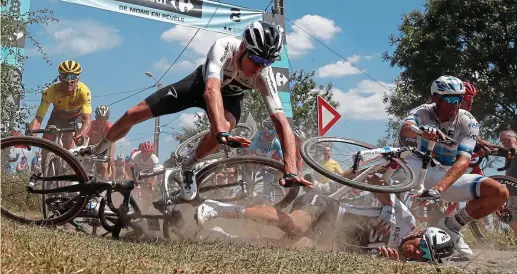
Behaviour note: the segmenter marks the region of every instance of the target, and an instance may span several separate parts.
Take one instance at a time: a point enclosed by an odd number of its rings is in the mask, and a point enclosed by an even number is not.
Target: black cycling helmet
[[[280,57],[283,45],[283,41],[282,36],[277,27],[271,24],[261,21],[255,21],[247,26],[243,34],[243,40],[246,46],[248,53],[259,56],[265,59],[270,60],[274,60]]]

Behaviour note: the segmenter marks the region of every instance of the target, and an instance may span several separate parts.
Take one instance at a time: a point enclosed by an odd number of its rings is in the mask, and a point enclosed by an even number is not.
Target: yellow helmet
[[[65,60],[60,64],[58,68],[58,72],[61,74],[72,74],[79,75],[82,71],[81,65],[77,62],[72,60]]]

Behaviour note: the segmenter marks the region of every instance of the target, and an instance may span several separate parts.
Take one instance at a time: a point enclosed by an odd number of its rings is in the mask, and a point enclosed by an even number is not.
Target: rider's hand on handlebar
[[[424,126],[420,127],[423,132],[422,137],[425,139],[432,141],[436,141],[440,139],[445,139],[445,135],[437,128],[433,126]]]
[[[434,188],[430,188],[432,189],[424,189],[424,190],[420,195],[416,196],[418,198],[425,201],[435,201],[440,199],[441,197],[441,192],[438,190]]]
[[[238,147],[243,148],[247,148],[251,145],[251,141],[243,137],[239,136],[234,136],[226,132],[219,132],[216,138],[219,144],[222,144],[227,145],[231,147],[237,148]]]
[[[84,144],[84,134],[82,133],[77,133],[73,138],[74,141],[76,145],[81,146]]]
[[[314,187],[313,186],[312,182],[306,180],[294,174],[287,174],[282,178],[281,178],[279,182],[281,186],[286,187],[291,187],[297,184],[311,189]]]

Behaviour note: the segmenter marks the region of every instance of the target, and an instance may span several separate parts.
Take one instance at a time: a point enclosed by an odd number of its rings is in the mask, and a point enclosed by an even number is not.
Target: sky
[[[341,104],[338,110],[342,115],[341,120],[325,135],[346,137],[374,144],[385,135],[385,127],[388,117],[382,99],[400,72],[399,68],[393,68],[381,58],[381,53],[394,50],[389,44],[389,35],[398,33],[397,29],[403,14],[415,9],[423,9],[423,0],[402,0],[394,1],[372,0],[353,1],[349,0],[332,1],[286,0],[285,5],[285,16],[300,28],[286,21],[288,54],[293,70],[315,71],[317,84],[334,83],[334,97]],[[56,0],[32,0],[31,10],[47,8],[54,11],[54,15],[60,22],[46,25],[31,25],[28,30],[41,45],[52,61],[52,66],[45,63],[31,44],[26,42],[26,52],[29,58],[25,65],[24,83],[26,87],[33,88],[55,79],[57,66],[64,59],[76,59],[84,68],[80,79],[91,89],[93,106],[115,102],[127,94],[108,95],[112,93],[130,92],[153,84],[153,80],[143,74],[149,71],[158,79],[176,58],[194,34],[196,29],[93,8]],[[214,40],[224,35],[201,30],[186,51],[162,80],[163,85],[174,83],[189,74],[206,58],[206,53]],[[167,124],[160,136],[160,159],[164,161],[178,144],[170,134],[184,126],[192,125],[194,114],[202,110],[196,108],[179,113],[161,117],[161,125]],[[154,119],[135,125],[128,135],[117,143],[117,152],[126,154],[140,142],[153,140]],[[112,123],[126,111],[150,95],[155,89],[151,89],[111,106]],[[222,2],[263,10],[269,4],[269,0],[241,1],[227,0]],[[358,70],[303,32],[300,27],[317,38],[363,71]],[[37,105],[41,95],[31,95],[26,98],[26,103]]]

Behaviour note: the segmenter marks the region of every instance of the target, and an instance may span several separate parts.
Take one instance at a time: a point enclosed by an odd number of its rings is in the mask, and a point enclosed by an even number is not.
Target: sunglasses
[[[440,99],[441,100],[447,102],[449,104],[461,104],[461,103],[463,100],[463,96],[443,96],[443,95],[439,97]]]
[[[427,242],[423,236],[420,241],[420,248],[422,252],[422,258],[427,261],[433,260],[432,259],[431,254],[431,250],[430,250]]]
[[[78,79],[79,77],[78,75],[74,74],[61,74],[60,76],[61,80],[67,81],[71,80],[74,81]]]
[[[254,64],[258,66],[261,65],[265,67],[271,66],[274,61],[266,59],[256,55],[252,55],[251,53],[248,53],[248,57]]]

